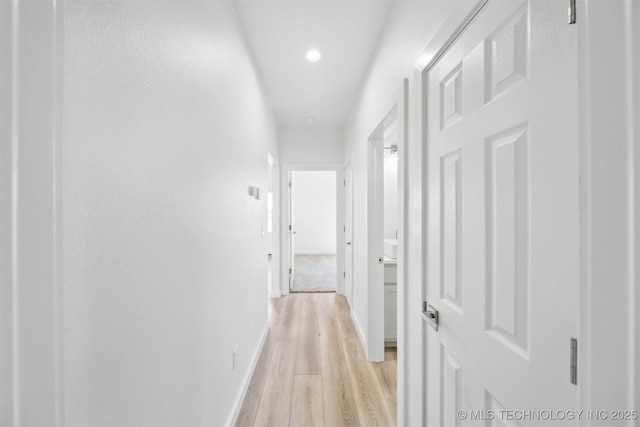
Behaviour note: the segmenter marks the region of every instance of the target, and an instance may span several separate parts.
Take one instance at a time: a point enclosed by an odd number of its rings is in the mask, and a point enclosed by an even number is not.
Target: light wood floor
[[[384,362],[376,363],[367,362],[365,354],[351,319],[345,298],[334,293],[297,293],[271,300],[269,318],[269,332],[253,376],[236,425],[241,426],[293,426],[297,427],[316,426],[396,426],[396,349],[386,349]]]

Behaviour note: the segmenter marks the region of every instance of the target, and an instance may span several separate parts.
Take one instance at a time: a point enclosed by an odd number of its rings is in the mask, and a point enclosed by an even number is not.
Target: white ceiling
[[[238,0],[236,5],[258,68],[279,122],[283,126],[304,126],[306,117],[311,116],[316,118],[315,126],[342,126],[357,95],[393,5],[392,0]],[[304,58],[308,49],[318,49],[324,56],[317,62],[313,63]]]

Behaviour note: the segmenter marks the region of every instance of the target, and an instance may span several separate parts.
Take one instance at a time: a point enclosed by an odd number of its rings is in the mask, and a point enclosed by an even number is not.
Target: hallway
[[[367,361],[349,313],[345,298],[334,293],[295,293],[279,299],[270,299],[269,332],[238,418],[236,426],[340,426],[371,425],[394,426],[396,417],[396,349],[386,349],[384,363],[371,363]]]
[[[384,425],[441,427],[473,424],[466,415],[498,410],[629,411],[636,427],[640,408],[640,0],[336,0],[91,0],[0,0],[0,426],[117,426]],[[335,214],[313,209],[317,216],[336,218],[328,228],[313,220],[307,237],[295,221],[291,172],[334,172]],[[290,294],[292,281],[304,271],[290,261],[295,255],[335,254],[335,293]],[[331,237],[331,250],[304,247],[318,235]],[[385,149],[394,179],[384,195]],[[546,425],[532,420],[494,419],[493,424]],[[303,195],[318,200],[321,190],[310,188]],[[397,354],[383,349],[395,339]],[[385,267],[385,258],[396,259],[395,268]],[[584,427],[605,421],[582,419]]]

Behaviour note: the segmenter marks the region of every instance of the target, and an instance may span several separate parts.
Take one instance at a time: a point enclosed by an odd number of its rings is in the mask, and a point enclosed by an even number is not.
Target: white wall
[[[398,220],[397,216],[398,212],[398,162],[397,157],[389,157],[384,159],[384,166],[383,170],[384,178],[384,239],[392,239],[396,238],[396,232],[398,228]]]
[[[66,422],[71,425],[229,425],[267,321],[267,263],[260,225],[266,226],[266,198],[259,200],[247,196],[247,185],[267,187],[267,151],[277,159],[277,126],[265,98],[232,3],[204,1],[69,1],[65,3],[64,124],[64,329]],[[239,346],[238,367],[232,371],[232,348]]]
[[[475,2],[463,0],[458,2],[444,1],[414,2],[396,2],[359,97],[355,103],[344,129],[345,146],[344,150],[345,162],[352,161],[354,178],[353,279],[354,305],[353,314],[364,335],[368,336],[367,313],[367,262],[366,253],[367,243],[366,214],[367,140],[388,111],[383,111],[401,87],[403,77],[409,79],[409,134],[407,152],[408,195],[407,254],[408,263],[406,298],[407,322],[405,326],[408,346],[399,355],[408,373],[405,384],[399,383],[398,393],[407,397],[405,401],[406,408],[399,407],[399,425],[422,425],[422,325],[420,316],[422,299],[422,244],[421,225],[422,173],[421,169],[422,149],[420,129],[421,99],[422,90],[420,75],[414,65],[440,27],[457,7],[471,8]]]
[[[294,212],[295,244],[295,254],[336,254],[336,173],[332,171],[300,171],[292,173],[293,200],[295,208]]]
[[[280,157],[281,163],[298,164],[339,164],[343,163],[343,133],[342,128],[332,127],[318,127],[314,125],[306,125],[298,127],[282,127],[280,130]]]

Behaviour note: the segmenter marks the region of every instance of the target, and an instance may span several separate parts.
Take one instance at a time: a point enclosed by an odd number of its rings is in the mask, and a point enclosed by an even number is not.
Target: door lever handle
[[[422,316],[429,326],[431,326],[436,331],[438,331],[439,325],[439,312],[432,306],[425,301],[423,304],[423,309]]]

